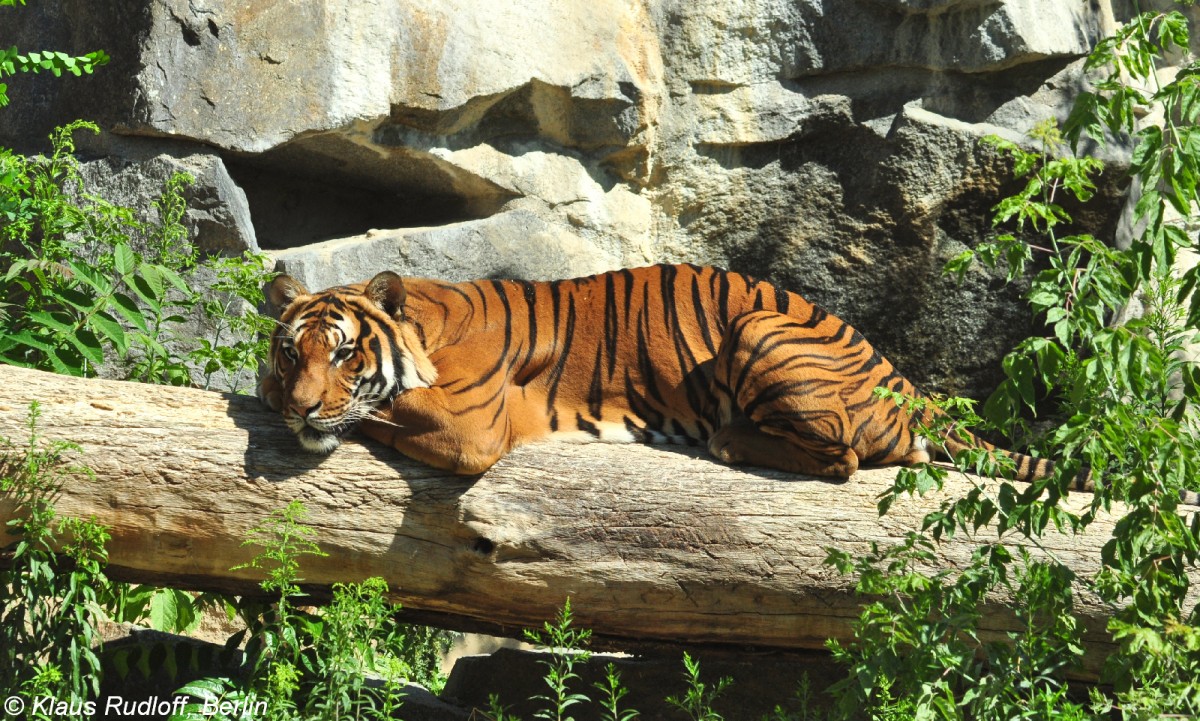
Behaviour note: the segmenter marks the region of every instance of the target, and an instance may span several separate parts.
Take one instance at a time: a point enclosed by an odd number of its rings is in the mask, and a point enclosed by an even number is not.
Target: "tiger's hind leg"
[[[768,311],[756,311],[734,318],[723,336],[713,371],[714,420],[716,429],[709,443],[709,451],[722,461],[767,466],[791,472],[847,479],[862,464],[917,463],[930,457],[910,431],[907,417],[898,414],[894,403],[875,397],[872,390],[883,381],[900,390],[909,387],[857,332],[831,315],[814,323]]]

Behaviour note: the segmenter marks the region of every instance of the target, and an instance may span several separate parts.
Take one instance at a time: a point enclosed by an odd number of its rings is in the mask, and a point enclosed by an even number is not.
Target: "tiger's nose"
[[[320,409],[323,404],[322,400],[306,408],[306,409],[294,404],[292,406],[292,411],[294,413],[302,418],[309,418],[316,414]]]

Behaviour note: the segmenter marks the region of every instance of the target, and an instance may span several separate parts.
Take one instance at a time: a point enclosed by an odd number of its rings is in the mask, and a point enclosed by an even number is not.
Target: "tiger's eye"
[[[334,359],[338,361],[343,361],[351,357],[354,352],[354,347],[351,345],[343,345],[337,349],[334,355]]]

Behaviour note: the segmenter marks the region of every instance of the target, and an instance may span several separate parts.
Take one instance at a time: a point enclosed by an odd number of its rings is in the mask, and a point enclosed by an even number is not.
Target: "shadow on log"
[[[874,498],[890,486],[896,469],[865,470],[843,485],[765,470],[729,468],[683,448],[546,443],[519,449],[480,477],[452,476],[406,459],[391,449],[349,441],[328,457],[305,454],[278,417],[249,397],[115,381],[83,380],[0,365],[0,436],[26,443],[28,403],[36,398],[43,410],[39,429],[46,439],[70,440],[84,447],[79,461],[94,470],[96,479],[74,478],[62,490],[55,503],[61,514],[93,517],[111,529],[109,576],[115,579],[235,593],[257,593],[258,571],[229,569],[252,558],[257,549],[241,546],[246,531],[295,498],[306,504],[326,558],[302,558],[304,584],[318,595],[332,583],[381,575],[414,618],[449,627],[511,634],[549,619],[568,596],[579,624],[614,642],[660,642],[786,649],[822,648],[826,638],[847,638],[860,607],[850,580],[823,564],[825,546],[865,553],[871,541],[899,541],[941,497],[898,502],[886,517],[878,517]],[[1084,578],[1093,573],[1116,518],[1103,516],[1083,536],[1048,534],[1034,554],[1052,553]],[[1086,629],[1086,677],[1096,673],[1110,647],[1104,629],[1109,611],[1096,597],[1079,588],[1076,604]],[[1013,617],[999,597],[979,626],[997,636],[1013,626]],[[940,545],[941,563],[951,568],[968,562],[973,544],[954,539]],[[960,496],[970,487],[967,478],[950,479],[946,492]],[[12,516],[12,502],[0,501],[0,524]],[[1088,504],[1087,495],[1070,499],[1073,509]]]

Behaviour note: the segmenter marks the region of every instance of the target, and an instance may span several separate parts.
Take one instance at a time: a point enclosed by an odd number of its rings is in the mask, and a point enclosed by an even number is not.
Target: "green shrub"
[[[7,522],[5,546],[10,555],[7,566],[0,570],[0,689],[21,693],[28,700],[45,695],[73,706],[80,706],[98,691],[100,662],[93,648],[98,641],[96,627],[101,615],[99,599],[109,584],[102,570],[107,558],[104,547],[109,537],[106,529],[89,520],[58,516],[51,503],[60,485],[72,476],[88,475],[89,470],[68,463],[68,458],[79,447],[63,442],[44,442],[37,429],[40,410],[35,402],[30,408],[27,440],[18,446],[10,439],[0,437],[0,497],[14,505],[13,519]]]
[[[99,132],[95,124],[79,121],[52,132],[49,157],[25,157],[6,151],[0,153],[0,271],[0,361],[77,376],[93,376],[105,362],[123,368],[128,378],[149,382],[210,387],[217,381],[234,390],[249,389],[265,354],[270,321],[256,312],[268,273],[266,256],[248,253],[236,258],[213,257],[200,260],[182,222],[187,207],[182,194],[192,178],[182,173],[169,178],[154,205],[158,220],[143,221],[134,210],[109,203],[83,189],[73,138],[75,131]],[[189,338],[183,331],[189,321],[207,328],[207,337]],[[197,278],[214,278],[211,294],[200,291]]]
[[[246,639],[246,679],[206,678],[185,685],[178,692],[195,698],[182,715],[184,719],[253,717],[279,719],[390,718],[400,702],[399,684],[415,681],[438,693],[444,684],[439,665],[452,637],[441,631],[398,623],[394,618],[399,608],[387,600],[388,588],[383,579],[371,578],[359,583],[334,584],[332,602],[316,611],[300,610],[300,559],[307,555],[325,555],[316,543],[316,530],[303,522],[308,511],[296,500],[250,531],[246,543],[263,549],[250,563],[236,568],[253,568],[267,571],[261,587],[269,595],[271,603],[244,600],[237,605],[247,623],[247,629],[230,639],[230,647]],[[221,703],[233,710],[228,714],[211,714]]]
[[[1180,509],[1180,492],[1200,485],[1200,445],[1194,404],[1200,399],[1200,372],[1184,353],[1200,322],[1197,267],[1176,275],[1173,266],[1180,250],[1194,245],[1187,229],[1196,218],[1200,161],[1200,65],[1186,64],[1172,82],[1162,82],[1155,71],[1167,52],[1188,49],[1188,23],[1179,12],[1143,13],[1095,48],[1087,66],[1102,75],[1093,92],[1081,95],[1062,134],[1051,122],[1034,130],[1035,151],[999,139],[991,141],[1012,159],[1025,188],[996,205],[995,223],[1016,229],[955,259],[947,271],[965,273],[971,262],[1007,263],[1011,278],[1037,265],[1027,300],[1046,323],[1046,334],[1024,340],[1004,361],[1005,381],[974,419],[969,403],[954,400],[952,411],[968,410],[967,423],[983,423],[1032,441],[1035,452],[1057,462],[1053,478],[1020,487],[1004,480],[993,490],[978,485],[962,498],[947,500],[899,545],[879,547],[860,559],[831,548],[827,562],[858,577],[857,589],[872,599],[858,620],[853,642],[829,645],[850,674],[835,687],[842,713],[878,716],[896,698],[908,699],[915,718],[943,719],[986,718],[1107,718],[1114,710],[1126,719],[1200,715],[1200,615],[1187,598],[1200,550],[1200,520]],[[1106,136],[1133,136],[1132,174],[1141,181],[1134,214],[1144,229],[1127,250],[1113,248],[1088,235],[1061,235],[1058,230],[1071,219],[1062,204],[1065,195],[1086,203],[1101,163],[1069,153],[1086,136],[1103,143]],[[1094,692],[1088,702],[1070,696],[1062,675],[1081,660],[1081,624],[1074,614],[1074,588],[1082,586],[1114,609],[1107,629],[1119,646],[1104,668],[1113,693]],[[1084,530],[1102,510],[1122,514],[1102,552],[1100,573],[1082,579],[1040,545],[1043,534]],[[1011,599],[1018,627],[999,642],[982,640],[977,626],[986,596],[997,592]],[[881,513],[904,496],[941,486],[946,470],[929,467],[905,470],[881,501]],[[950,535],[972,539],[978,546],[965,569],[928,572],[939,540]],[[1075,514],[1060,505],[1079,473],[1090,469],[1098,487],[1090,506]],[[996,472],[987,453],[968,453],[956,460],[962,470]],[[1146,309],[1140,318],[1120,325],[1112,322],[1139,299]],[[1161,109],[1161,123],[1135,130],[1134,118]],[[1044,426],[1035,432],[1027,421],[1040,413]]]

